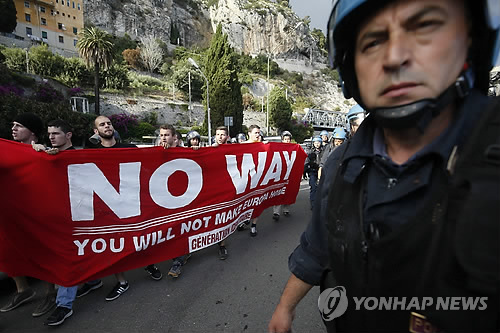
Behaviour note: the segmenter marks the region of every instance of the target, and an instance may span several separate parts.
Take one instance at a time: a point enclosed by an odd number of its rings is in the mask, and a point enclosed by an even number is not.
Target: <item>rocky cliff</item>
[[[144,36],[154,36],[169,43],[173,28],[179,32],[181,44],[188,46],[207,46],[212,35],[215,31],[218,23],[222,24],[224,32],[228,34],[228,38],[232,46],[238,51],[250,54],[268,53],[282,57],[307,58],[313,57],[315,61],[324,61],[314,39],[311,35],[309,28],[291,9],[268,0],[111,0],[84,0],[85,20],[115,35],[121,36],[127,33],[134,39],[139,39]]]

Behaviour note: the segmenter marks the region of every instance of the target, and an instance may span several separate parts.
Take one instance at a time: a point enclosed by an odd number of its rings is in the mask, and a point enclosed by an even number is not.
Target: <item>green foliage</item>
[[[155,134],[155,132],[156,128],[151,124],[147,122],[139,122],[138,126],[133,126],[130,130],[129,136],[132,138],[135,138],[141,141],[143,136],[151,136]]]
[[[270,123],[271,125],[281,131],[285,129],[289,126],[292,114],[292,109],[290,103],[286,99],[284,90],[276,86],[270,93],[269,101]]]
[[[315,28],[311,31],[311,34],[314,38],[316,42],[319,49],[323,51],[323,53],[327,52],[326,45],[326,38],[322,30]]]
[[[80,58],[65,58],[64,61],[63,72],[55,76],[56,79],[61,82],[70,87],[80,87],[84,85],[91,85],[91,74],[83,62]]]
[[[267,75],[267,65],[268,59],[265,54],[260,54],[254,58],[249,55],[243,54],[241,55],[236,55],[237,59],[237,63],[239,71],[247,70],[247,71],[263,75]],[[271,60],[270,59],[269,68],[270,76],[278,75],[282,73],[282,71],[277,63]]]
[[[26,54],[24,50],[19,48],[6,48],[2,50],[2,52],[5,57],[5,61],[4,62],[7,67],[11,70],[20,72],[25,71],[26,71]]]
[[[235,54],[229,44],[227,35],[222,33],[222,27],[220,23],[217,27],[216,33],[213,37],[208,52],[205,74],[209,81],[210,106],[211,114],[211,122],[212,128],[223,125],[225,116],[233,116],[233,125],[230,130],[231,134],[240,132],[243,121],[243,110],[241,90],[241,84],[238,80]]]
[[[29,58],[30,70],[35,74],[45,76],[55,77],[63,72],[64,68],[65,58],[57,54],[53,54],[48,48],[49,47],[45,44],[37,46],[31,47],[29,51]]]
[[[73,112],[69,103],[46,103],[13,95],[0,95],[0,137],[6,139],[12,139],[11,134],[11,125],[13,120],[17,114],[28,112],[34,113],[41,117],[45,124],[54,119],[62,119],[69,123],[73,128],[73,136],[72,141],[74,145],[82,145],[84,140],[91,135],[94,116],[77,112]],[[41,142],[44,143],[46,138],[46,136],[41,138]]]
[[[123,37],[113,36],[111,40],[112,44],[113,44],[112,51],[112,56],[114,61],[118,63],[120,63],[124,61],[123,52],[124,50],[129,49],[136,49],[137,45],[137,42],[131,39],[129,35],[125,33]]]
[[[143,75],[133,71],[128,71],[128,76],[130,83],[130,88],[150,88],[158,90],[167,90],[168,88],[166,82],[148,75]]]
[[[158,113],[153,111],[146,113],[143,117],[143,121],[148,123],[152,125],[152,126],[156,126],[157,125],[158,117]]]
[[[218,7],[218,4],[219,0],[208,0],[208,4],[207,2],[208,7],[210,7],[214,6]]]
[[[297,118],[293,118],[290,123],[288,130],[291,132],[294,139],[297,143],[301,143],[306,139],[312,137],[314,133],[314,129],[311,124],[305,123],[296,119]]]
[[[328,67],[326,68],[321,69],[321,73],[325,75],[331,79],[332,80],[338,82],[340,82],[340,77],[338,72],[336,70]]]
[[[171,30],[170,39],[170,43],[173,44],[177,45],[177,44],[178,38],[180,42],[180,33],[176,25],[176,24],[173,23],[173,21],[171,21]]]
[[[304,113],[304,109],[313,107],[314,105],[313,101],[309,98],[302,96],[298,96],[295,101],[295,102],[292,106],[293,111],[297,113]]]
[[[129,86],[130,81],[129,81],[127,68],[122,65],[114,64],[106,70],[105,69],[101,75],[104,79],[104,87],[110,89],[123,89]]]
[[[2,20],[0,20],[0,32],[10,33],[15,30],[17,24],[16,19],[17,12],[15,7],[14,0],[0,0],[0,13],[2,13]]]
[[[186,60],[181,60],[176,63],[172,68],[173,73],[171,78],[177,88],[178,89],[184,92],[187,97],[189,93],[189,71],[191,74],[191,93],[192,99],[196,100],[200,100],[205,93],[204,85],[205,81],[198,71]]]

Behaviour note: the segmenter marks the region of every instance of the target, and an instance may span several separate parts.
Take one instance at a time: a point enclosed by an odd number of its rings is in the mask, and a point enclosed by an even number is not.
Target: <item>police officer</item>
[[[201,137],[199,133],[197,131],[193,130],[189,132],[188,132],[186,136],[187,143],[187,147],[191,148],[192,147],[199,147],[200,145]]]
[[[305,161],[304,172],[304,178],[309,178],[310,194],[310,202],[311,210],[313,209],[318,181],[318,172],[320,160],[322,149],[322,140],[318,135],[312,139],[312,146]]]
[[[326,146],[323,147],[323,150],[320,156],[320,160],[318,174],[318,178],[321,178],[322,169],[328,158],[333,151],[335,149],[339,146],[345,141],[347,137],[347,133],[345,129],[341,127],[336,127],[333,132],[330,140],[330,144]]]
[[[329,141],[329,135],[328,131],[324,130],[323,129],[320,133],[320,137],[322,140],[322,145],[323,147],[327,145],[328,145]]]
[[[347,117],[350,129],[350,137],[352,137],[356,132],[362,122],[365,118],[365,112],[363,108],[358,104],[357,104],[351,108],[347,114]]]
[[[334,311],[332,294],[350,301],[334,321],[326,321],[327,331],[409,331],[461,331],[499,331],[498,303],[499,287],[499,190],[498,154],[493,153],[499,142],[499,100],[487,98],[489,71],[498,59],[500,16],[497,0],[338,0],[333,10],[328,27],[330,55],[342,78],[345,96],[354,98],[369,114],[354,137],[332,153],[324,168],[312,221],[302,236],[300,245],[289,258],[289,267],[292,273],[269,325],[270,332],[289,332],[296,306],[312,287],[321,283],[327,297],[319,300],[324,317]],[[384,308],[353,304],[353,297],[370,297],[380,301],[381,296],[407,300],[414,299],[421,305],[397,304]],[[447,311],[436,306],[437,298],[461,300]],[[483,306],[466,309],[464,302],[484,300]],[[434,306],[422,307],[422,297],[430,297]],[[335,293],[326,289],[337,287]]]

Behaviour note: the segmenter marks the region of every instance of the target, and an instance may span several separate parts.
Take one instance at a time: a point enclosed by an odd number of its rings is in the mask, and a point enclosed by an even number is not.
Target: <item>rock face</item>
[[[126,33],[138,41],[141,37],[153,36],[169,43],[173,28],[179,31],[180,43],[187,46],[207,46],[212,35],[215,31],[217,24],[221,23],[230,43],[237,51],[251,54],[268,53],[282,57],[315,59],[313,61],[325,61],[307,27],[291,9],[268,0],[228,0],[210,1],[210,7],[206,0],[84,0],[85,20],[115,35],[122,36]]]

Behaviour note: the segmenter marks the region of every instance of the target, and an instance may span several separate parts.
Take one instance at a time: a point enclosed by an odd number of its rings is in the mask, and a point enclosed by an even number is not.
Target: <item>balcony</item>
[[[36,0],[34,1],[36,4],[43,5],[50,7],[55,7],[54,1],[44,0]]]

